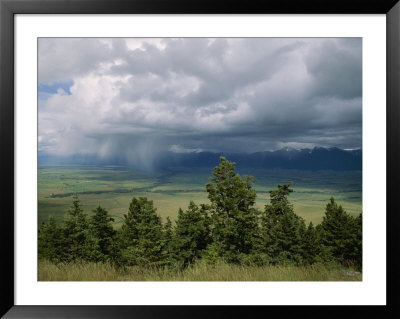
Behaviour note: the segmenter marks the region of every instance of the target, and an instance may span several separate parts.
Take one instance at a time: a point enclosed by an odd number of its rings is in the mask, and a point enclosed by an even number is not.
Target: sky
[[[344,149],[362,148],[362,38],[134,38],[40,38],[38,49],[38,143],[40,152],[55,156],[92,155],[103,158],[120,156],[138,162],[148,162],[162,152],[169,151],[178,153],[208,151],[215,152],[252,152],[276,150],[286,147],[297,149],[319,147],[338,147]]]

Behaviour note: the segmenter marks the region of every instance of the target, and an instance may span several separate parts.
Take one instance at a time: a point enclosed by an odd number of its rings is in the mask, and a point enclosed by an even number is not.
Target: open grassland
[[[143,269],[132,267],[124,268],[117,268],[110,264],[94,263],[77,263],[56,265],[46,261],[39,261],[38,266],[38,280],[41,281],[362,281],[362,274],[351,269],[341,267],[337,265],[327,265],[317,264],[309,266],[266,266],[262,267],[252,266],[241,266],[223,263],[215,265],[210,265],[203,263],[196,264],[184,270],[178,271],[175,269],[166,268],[152,269]]]
[[[38,223],[46,222],[49,215],[53,215],[58,221],[62,221],[72,201],[73,194],[78,193],[82,205],[86,213],[90,214],[92,210],[100,204],[110,212],[115,218],[115,227],[121,224],[123,215],[127,210],[132,197],[146,196],[153,201],[158,213],[164,220],[169,215],[173,220],[177,215],[179,207],[185,209],[191,199],[197,204],[208,202],[205,186],[209,181],[212,169],[198,168],[189,169],[173,168],[162,172],[150,173],[133,171],[122,167],[44,166],[38,169]],[[336,172],[332,171],[307,171],[285,170],[247,169],[239,169],[237,173],[251,175],[256,178],[255,189],[257,193],[257,205],[261,210],[269,201],[269,190],[276,188],[275,185],[294,181],[294,192],[290,195],[289,199],[294,205],[295,212],[309,222],[316,224],[321,222],[325,207],[331,195],[352,215],[358,215],[362,209],[361,172],[357,171]]]

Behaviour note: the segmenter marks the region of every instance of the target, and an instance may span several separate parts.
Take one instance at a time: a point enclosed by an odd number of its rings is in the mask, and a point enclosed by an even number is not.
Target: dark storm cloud
[[[42,102],[39,114],[39,145],[42,150],[55,154],[94,153],[104,157],[119,153],[141,163],[150,163],[154,154],[166,150],[182,152],[203,150],[233,152],[249,152],[269,150],[287,146],[300,148],[316,146],[350,148],[361,148],[362,90],[362,62],[361,39],[285,38],[208,39],[203,38],[167,39],[39,39],[39,80],[42,85],[55,85],[69,81],[73,83],[67,95],[64,90],[59,90]]]
[[[342,40],[333,42],[325,42],[320,45],[306,57],[305,64],[313,80],[313,86],[310,91],[311,95],[322,96],[334,96],[342,98],[353,98],[362,96],[362,84],[361,41],[346,41]]]

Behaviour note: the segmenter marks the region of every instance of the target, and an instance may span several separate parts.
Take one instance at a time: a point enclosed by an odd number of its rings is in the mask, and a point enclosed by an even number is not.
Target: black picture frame
[[[376,318],[391,318],[400,317],[398,294],[399,278],[396,260],[398,256],[399,232],[399,223],[397,199],[397,182],[399,178],[400,149],[398,139],[400,135],[400,5],[397,0],[323,0],[240,1],[219,2],[207,0],[200,1],[170,0],[26,0],[0,0],[1,37],[0,62],[0,136],[1,164],[0,179],[3,186],[1,194],[1,237],[0,314],[6,318],[179,318],[194,318],[215,317],[222,318],[234,316],[246,317],[253,316],[274,317],[282,316],[343,318],[369,316]],[[387,66],[386,145],[387,149],[386,160],[387,193],[386,198],[387,236],[387,306],[222,306],[33,306],[15,305],[14,300],[14,172],[14,27],[14,14],[45,14],[144,14],[148,13],[157,14],[282,14],[385,14],[387,23],[386,35],[387,43]]]

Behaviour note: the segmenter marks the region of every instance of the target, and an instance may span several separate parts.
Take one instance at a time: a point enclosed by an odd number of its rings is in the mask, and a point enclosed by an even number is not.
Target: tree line
[[[113,227],[114,218],[104,208],[99,205],[90,217],[84,213],[76,194],[62,224],[57,224],[53,216],[39,227],[38,236],[38,254],[40,259],[46,259],[55,263],[76,261],[109,262],[119,266],[162,267],[175,267],[182,269],[200,260],[210,264],[221,262],[249,265],[269,265],[284,264],[307,265],[319,262],[328,263],[332,262],[355,266],[361,271],[362,263],[362,214],[356,217],[349,215],[332,197],[327,204],[322,222],[315,227],[311,222],[306,226],[305,220],[296,214],[288,198],[292,190],[292,183],[278,185],[276,189],[270,191],[270,203],[266,205],[263,211],[255,207],[256,192],[253,187],[255,179],[251,176],[235,174],[235,164],[221,156],[219,166],[215,167],[206,188],[210,204],[197,205],[191,200],[186,210],[179,209],[176,221],[172,223],[169,216],[163,224],[152,202],[145,197],[133,198],[123,219],[122,225],[118,230]]]

